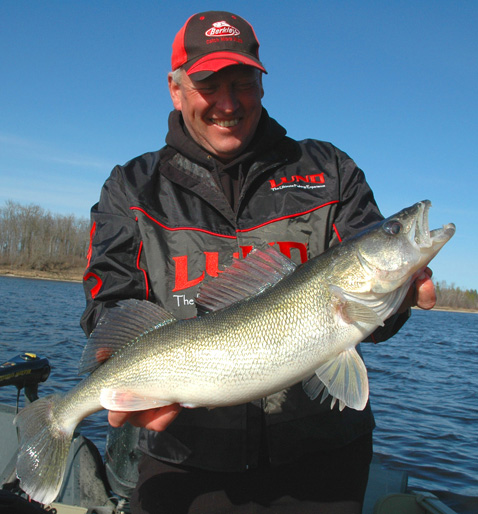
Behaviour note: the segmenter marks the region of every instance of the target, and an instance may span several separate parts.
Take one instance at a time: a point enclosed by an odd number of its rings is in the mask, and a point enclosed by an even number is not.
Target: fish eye
[[[383,229],[389,234],[392,235],[396,235],[400,233],[402,229],[402,225],[399,221],[395,220],[392,220],[387,222],[383,225]]]

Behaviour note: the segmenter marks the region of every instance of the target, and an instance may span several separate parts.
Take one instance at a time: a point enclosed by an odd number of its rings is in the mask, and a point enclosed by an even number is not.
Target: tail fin
[[[54,416],[53,405],[54,401],[58,400],[58,395],[51,395],[33,402],[18,413],[14,420],[14,424],[18,426],[20,431],[20,444],[17,462],[17,476],[20,480],[21,488],[36,501],[45,504],[50,504],[58,495],[62,482],[74,428],[60,426]]]

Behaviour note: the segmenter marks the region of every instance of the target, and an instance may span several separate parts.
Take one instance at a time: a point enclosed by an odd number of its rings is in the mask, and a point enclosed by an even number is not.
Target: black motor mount
[[[26,352],[18,355],[0,365],[0,387],[10,385],[15,385],[19,391],[23,388],[25,389],[25,395],[31,403],[38,398],[38,384],[47,380],[49,376],[51,369],[48,359],[34,353]]]

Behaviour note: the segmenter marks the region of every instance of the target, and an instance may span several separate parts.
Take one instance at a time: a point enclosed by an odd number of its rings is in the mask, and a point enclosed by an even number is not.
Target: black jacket
[[[363,173],[349,157],[331,144],[314,140],[295,141],[287,137],[283,128],[264,111],[256,136],[250,146],[239,159],[226,165],[220,163],[200,148],[188,135],[178,112],[172,112],[166,146],[159,151],[145,154],[113,170],[102,191],[100,201],[92,209],[92,241],[84,284],[88,304],[81,321],[88,335],[104,311],[122,298],[139,298],[157,302],[179,318],[196,316],[194,300],[200,283],[207,277],[213,277],[236,257],[242,258],[256,245],[266,242],[275,244],[280,251],[300,264],[382,218]],[[274,464],[296,459],[306,452],[343,445],[374,429],[373,417],[369,406],[363,411],[330,409],[330,402],[311,401],[298,385],[288,391],[285,401],[280,408],[273,397],[234,407],[213,409],[184,409],[165,433],[143,431],[140,444],[143,451],[167,461],[216,470],[233,471],[257,465],[260,455],[265,455]],[[392,318],[373,336],[381,341],[394,334],[408,317],[403,315]]]

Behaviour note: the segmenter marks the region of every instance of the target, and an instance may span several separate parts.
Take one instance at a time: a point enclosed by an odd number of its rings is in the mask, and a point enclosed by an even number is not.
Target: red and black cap
[[[194,75],[195,80],[203,80],[213,73],[218,71],[227,66],[241,64],[255,67],[263,72],[267,73],[259,59],[259,43],[252,26],[240,16],[224,11],[208,11],[191,16],[175,37],[172,47],[172,71],[182,67],[190,75]]]

